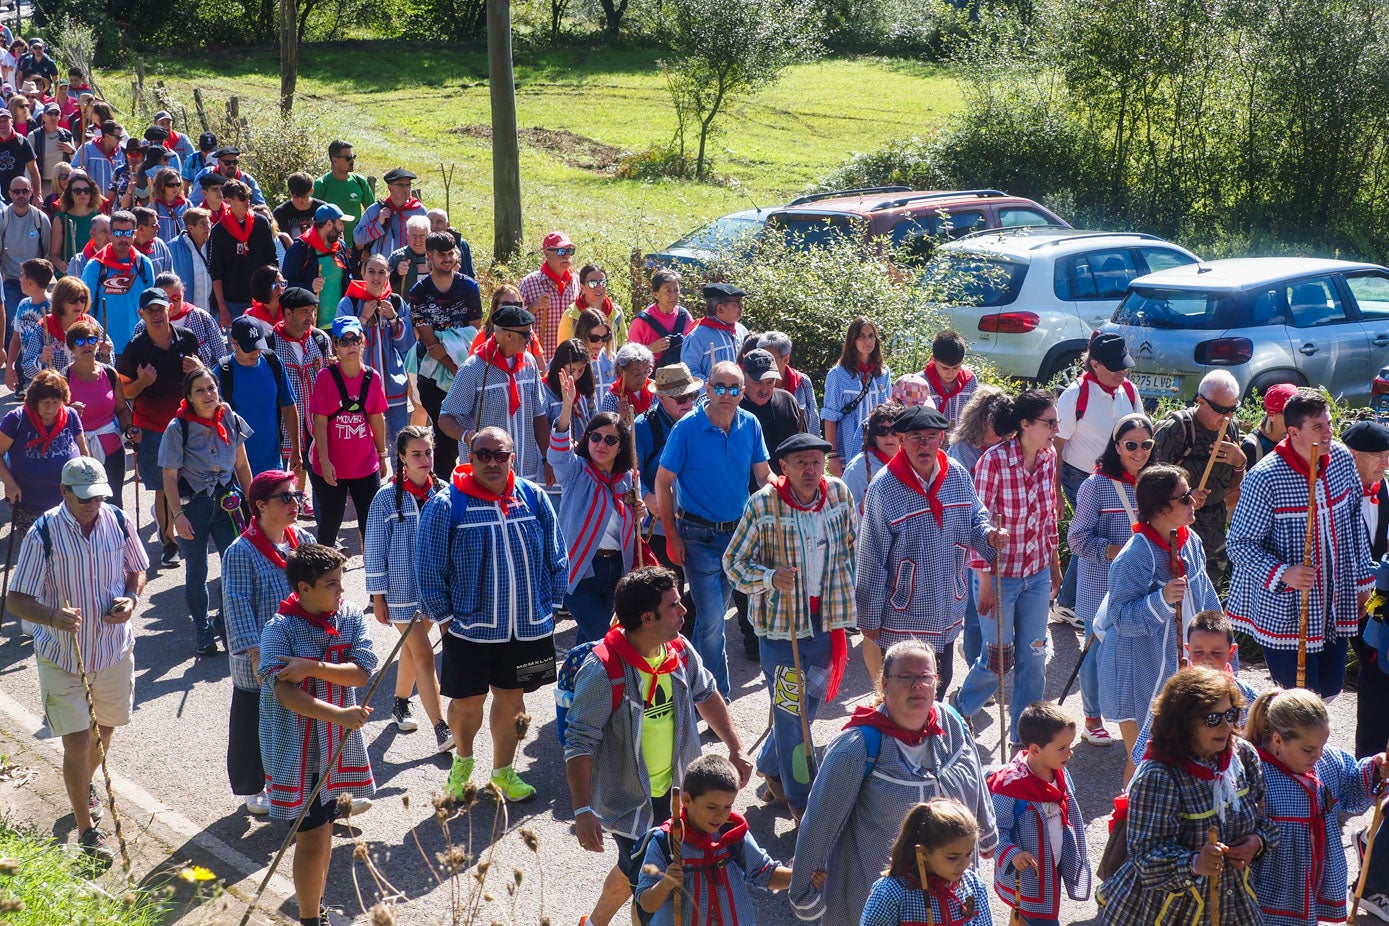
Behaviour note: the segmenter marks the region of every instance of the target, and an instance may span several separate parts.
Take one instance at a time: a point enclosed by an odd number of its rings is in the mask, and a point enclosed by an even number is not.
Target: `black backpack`
[[[364,372],[359,396],[355,398],[349,397],[345,380],[338,365],[333,363],[326,368],[333,379],[339,393],[340,401],[339,409],[327,417],[331,420],[345,413],[365,413],[365,400],[369,393],[375,372],[370,366],[363,366]],[[314,438],[311,426],[308,430],[308,442],[303,454],[306,464],[312,459],[311,454]]]

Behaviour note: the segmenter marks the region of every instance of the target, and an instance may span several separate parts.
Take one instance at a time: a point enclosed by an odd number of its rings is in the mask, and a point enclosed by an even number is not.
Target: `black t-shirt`
[[[320,206],[324,205],[324,201],[311,197],[306,210],[301,210],[295,206],[292,199],[286,201],[274,209],[272,213],[281,232],[287,233],[293,238],[298,238],[312,226],[315,213]]]
[[[167,350],[156,345],[147,330],[143,331],[129,342],[118,359],[117,372],[123,377],[133,380],[138,379],[139,367],[148,364],[155,368],[157,378],[133,400],[133,423],[140,427],[161,432],[167,427],[177,410],[182,397],[183,370],[182,359],[186,356],[198,357],[198,342],[196,336],[188,330],[174,326],[174,339]]]
[[[760,422],[767,451],[771,455],[784,439],[807,430],[803,410],[793,395],[777,387],[764,405],[757,405],[745,397],[740,404],[741,408],[753,414]],[[781,475],[780,462],[773,458],[769,463],[775,474]],[[754,491],[757,487],[754,479],[751,487]]]
[[[15,133],[8,141],[0,142],[0,198],[5,202],[9,202],[9,190],[11,181],[17,177],[25,174],[27,165],[35,159],[35,154],[28,139]]]
[[[482,317],[482,306],[478,283],[470,277],[455,272],[452,284],[447,292],[441,292],[435,285],[431,276],[425,275],[410,289],[409,298],[412,323],[417,326],[428,325],[438,330],[467,325],[478,325]]]
[[[224,299],[229,302],[249,303],[251,299],[249,280],[256,268],[278,263],[270,222],[262,216],[255,214],[253,230],[244,244],[237,241],[225,226],[225,221],[214,226],[208,239],[209,261],[209,273],[213,281],[222,280]]]

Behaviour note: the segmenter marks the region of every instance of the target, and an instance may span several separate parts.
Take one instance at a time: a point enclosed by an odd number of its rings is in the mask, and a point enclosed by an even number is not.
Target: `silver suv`
[[[1003,374],[1046,383],[1078,360],[1094,330],[1107,321],[1133,278],[1158,270],[1194,263],[1199,258],[1177,245],[1146,234],[1098,232],[1049,227],[1008,229],[979,232],[939,247],[926,270],[933,287],[945,293],[945,303],[936,306],[971,344],[971,351],[989,359]]]
[[[1170,397],[1191,401],[1202,376],[1213,368],[1227,368],[1239,382],[1245,396],[1278,383],[1324,386],[1335,396],[1355,406],[1368,403],[1374,374],[1389,361],[1389,268],[1373,264],[1313,258],[1247,258],[1214,261],[1167,270],[1135,279],[1105,329],[1123,335],[1137,363],[1130,375],[1142,395],[1150,399]]]

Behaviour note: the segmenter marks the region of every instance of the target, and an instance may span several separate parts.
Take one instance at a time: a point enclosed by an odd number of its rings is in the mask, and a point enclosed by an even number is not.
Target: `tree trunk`
[[[279,0],[280,64],[280,108],[282,116],[288,118],[292,113],[297,80],[299,35],[296,0]]]
[[[510,0],[487,0],[487,23],[492,139],[494,212],[494,260],[505,263],[510,261],[519,253],[522,240],[522,214],[519,169],[519,151],[511,38]]]

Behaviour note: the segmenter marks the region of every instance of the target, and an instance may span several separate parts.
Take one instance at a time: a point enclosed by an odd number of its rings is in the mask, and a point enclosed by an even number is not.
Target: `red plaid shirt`
[[[523,305],[536,316],[534,330],[539,339],[542,351],[546,359],[553,357],[557,347],[559,326],[565,311],[574,304],[579,294],[579,272],[575,268],[569,285],[561,292],[558,287],[541,269],[524,277],[518,285]],[[541,297],[550,296],[548,308],[542,311],[535,304]]]
[[[1033,575],[1049,567],[1058,547],[1056,479],[1056,453],[1050,448],[1039,451],[1033,472],[1027,473],[1024,467],[1024,453],[1019,439],[1015,438],[988,449],[976,464],[975,475],[977,494],[989,512],[991,524],[1009,531],[1008,545],[998,554],[1003,577],[1015,578]],[[971,568],[988,568],[988,564],[975,556],[970,563]]]

